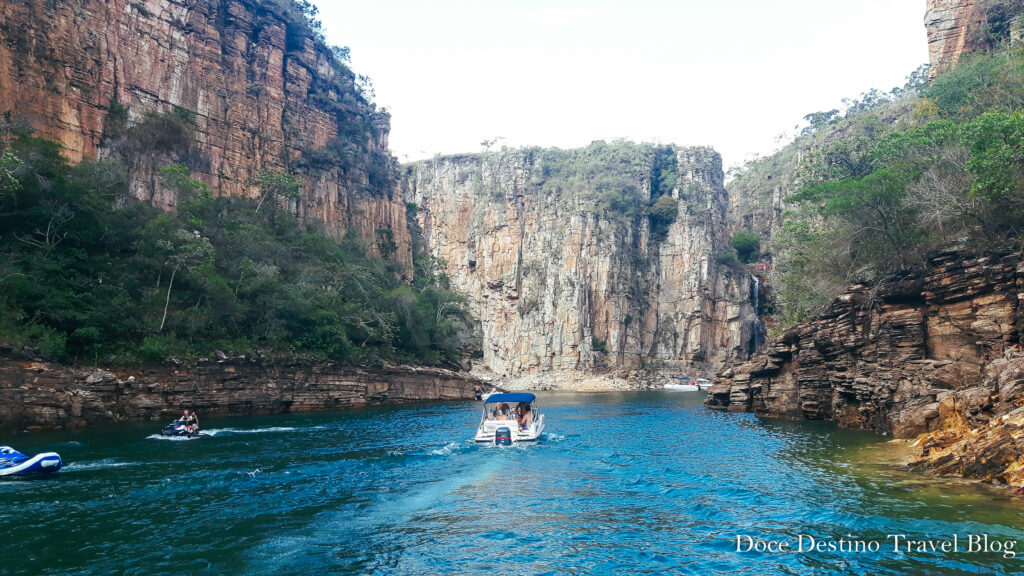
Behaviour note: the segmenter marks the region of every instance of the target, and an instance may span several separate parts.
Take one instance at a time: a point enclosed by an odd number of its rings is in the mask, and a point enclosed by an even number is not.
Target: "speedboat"
[[[701,390],[696,381],[688,379],[680,379],[676,381],[678,382],[663,385],[665,390],[677,391],[692,392]]]
[[[162,436],[196,438],[197,438],[207,435],[195,429],[190,431],[188,426],[183,420],[175,420],[167,425],[161,432]]]
[[[477,390],[474,397],[478,400],[482,400],[486,402],[490,396],[491,396],[500,392],[496,388],[492,388],[489,392],[485,392],[482,390]]]
[[[0,450],[0,476],[23,476],[41,474],[47,474],[59,471],[62,466],[62,461],[59,455],[53,452],[44,453],[30,457],[8,446],[2,446]]]
[[[536,406],[536,395],[528,393],[494,393],[485,400],[482,417],[474,440],[478,443],[485,444],[511,445],[515,443],[536,441],[544,430],[545,418]],[[525,411],[528,415],[526,420],[530,423],[525,427],[521,427],[517,418],[518,411]]]
[[[668,390],[690,392],[701,391],[709,389],[711,385],[710,381],[706,379],[692,379],[683,377],[685,378],[679,378],[675,383],[665,384],[663,389]]]

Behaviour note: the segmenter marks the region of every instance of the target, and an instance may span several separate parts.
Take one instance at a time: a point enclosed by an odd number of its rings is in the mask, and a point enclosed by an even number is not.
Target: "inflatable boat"
[[[62,460],[57,453],[49,452],[30,457],[8,446],[2,446],[0,450],[0,476],[22,476],[53,473],[59,471],[62,466]]]

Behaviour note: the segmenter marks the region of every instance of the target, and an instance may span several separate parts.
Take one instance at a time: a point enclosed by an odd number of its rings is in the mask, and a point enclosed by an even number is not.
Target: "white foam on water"
[[[76,462],[68,464],[62,467],[62,471],[75,471],[96,470],[135,466],[140,464],[137,462],[121,462],[111,459],[105,459],[94,462]]]
[[[212,437],[220,434],[253,434],[270,433],[291,432],[299,429],[292,427],[269,427],[267,428],[248,429],[230,428],[203,430],[201,432]],[[317,429],[321,427],[311,428],[313,429]]]
[[[441,448],[433,450],[428,454],[433,455],[445,456],[450,455],[456,451],[461,445],[456,442],[451,442]]]

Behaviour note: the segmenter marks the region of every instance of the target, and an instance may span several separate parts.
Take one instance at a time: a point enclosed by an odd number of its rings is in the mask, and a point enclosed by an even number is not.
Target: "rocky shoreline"
[[[786,331],[750,361],[720,374],[706,401],[708,407],[751,412],[770,417],[830,420],[840,425],[915,440],[922,453],[910,466],[1014,487],[1024,487],[1024,354],[1021,347],[1024,330],[1024,259],[1020,252],[971,255],[951,250],[934,256],[924,269],[874,286],[857,285],[835,300],[820,318]]]
[[[65,429],[138,420],[165,420],[177,415],[185,408],[195,409],[205,416],[231,416],[332,410],[422,401],[472,399],[479,381],[467,374],[443,369],[393,365],[366,367],[343,366],[328,362],[315,363],[298,359],[259,359],[226,356],[189,363],[166,363],[155,367],[114,369],[74,369],[40,359],[19,351],[0,349],[0,432],[11,432]]]

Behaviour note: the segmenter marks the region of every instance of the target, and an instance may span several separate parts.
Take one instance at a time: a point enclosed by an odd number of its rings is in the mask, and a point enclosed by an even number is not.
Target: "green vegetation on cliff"
[[[61,157],[59,145],[7,126],[0,148],[0,341],[37,347],[54,359],[78,362],[113,361],[158,361],[167,356],[202,356],[218,351],[249,354],[258,349],[350,361],[373,355],[430,363],[457,358],[467,315],[462,298],[449,289],[446,277],[436,273],[438,267],[416,262],[416,281],[402,283],[397,263],[368,255],[364,241],[351,235],[338,242],[279,208],[279,200],[293,196],[300,186],[292,175],[263,171],[257,180],[264,193],[257,199],[214,197],[204,183],[191,178],[185,165],[175,164],[157,169],[160,184],[182,198],[176,213],[166,213],[130,197],[128,169],[116,160],[86,161],[72,167]]]
[[[927,84],[912,82],[908,89],[855,101],[844,116],[833,111],[809,116],[810,127],[788,150],[789,163],[796,166],[792,181],[796,193],[786,199],[788,209],[770,247],[776,263],[776,287],[785,326],[809,319],[850,283],[869,281],[915,267],[938,247],[953,244],[975,248],[996,248],[1020,242],[1024,224],[1024,50],[1004,48],[994,53],[966,58],[959,67]]]
[[[616,222],[636,228],[645,219],[649,222],[651,238],[656,242],[662,241],[677,217],[679,202],[671,195],[677,186],[677,163],[675,146],[637,144],[629,141],[617,140],[612,142],[596,141],[584,148],[570,150],[531,148],[525,151],[529,159],[536,167],[532,182],[543,190],[561,194],[573,194],[587,199],[590,209]]]

